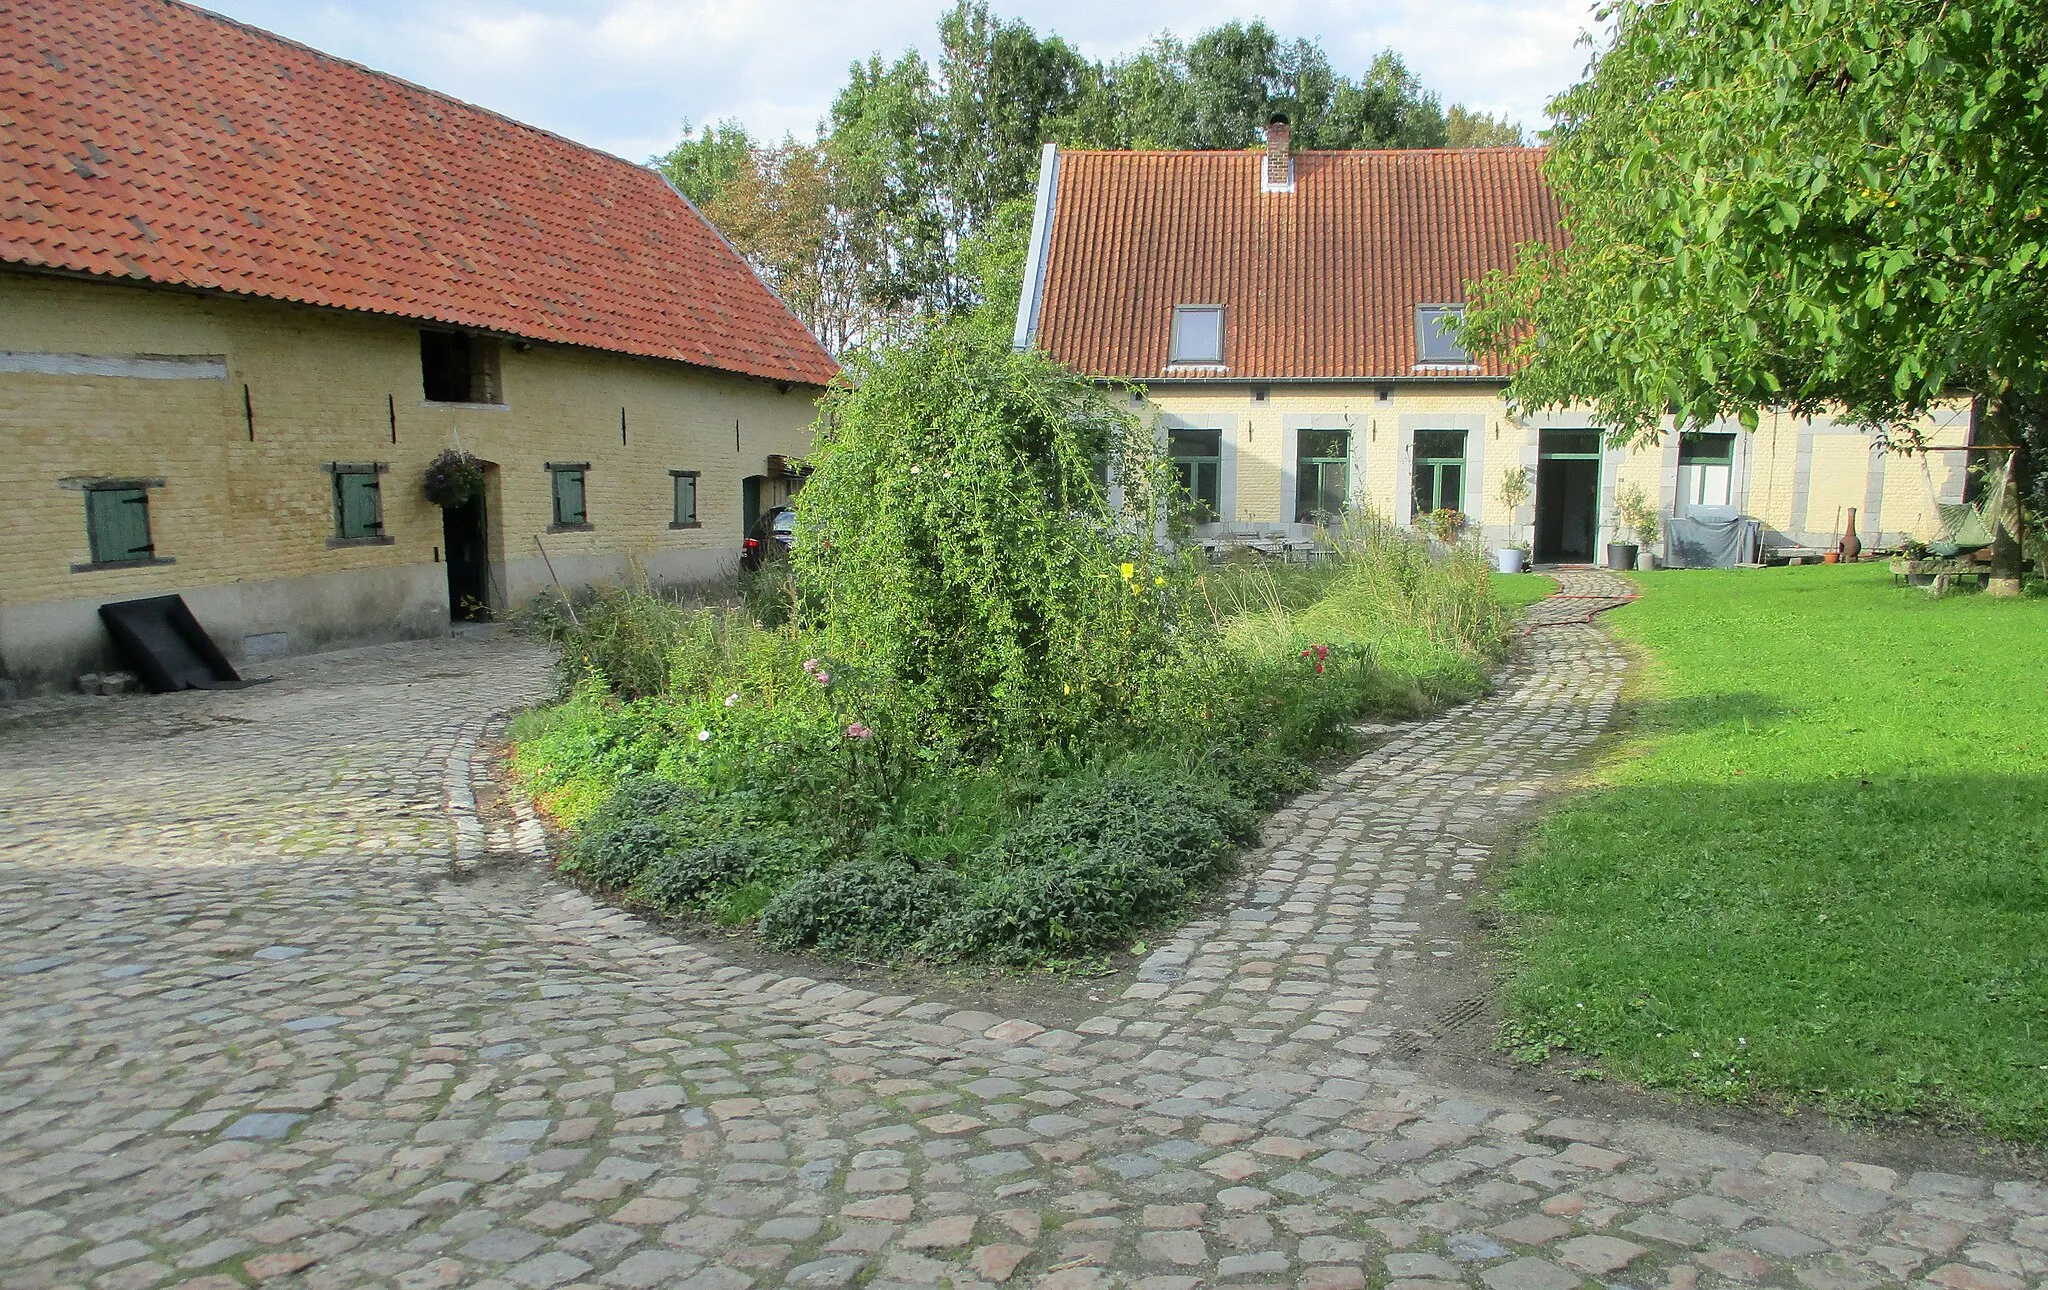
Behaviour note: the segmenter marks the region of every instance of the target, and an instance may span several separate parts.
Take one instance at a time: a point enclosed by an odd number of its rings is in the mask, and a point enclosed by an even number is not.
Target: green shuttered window
[[[549,467],[552,484],[554,524],[560,528],[588,525],[585,491],[585,467]]]
[[[694,527],[698,526],[698,482],[699,476],[697,472],[672,471],[674,498],[672,528]]]
[[[140,487],[116,486],[87,489],[85,493],[87,522],[91,561],[96,564],[110,564],[153,559],[156,553],[150,534],[147,491]]]
[[[379,475],[374,467],[357,467],[335,466],[333,479],[337,539],[344,541],[376,541],[383,537]]]

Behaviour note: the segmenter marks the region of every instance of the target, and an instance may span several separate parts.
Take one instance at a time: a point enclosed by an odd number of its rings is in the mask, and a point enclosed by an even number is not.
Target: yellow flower
[[[1063,691],[1065,694],[1070,696],[1072,693],[1072,688],[1070,683],[1063,686]]]
[[[1133,577],[1135,570],[1134,564],[1130,562],[1124,562],[1119,566],[1121,575],[1127,581]]]
[[[1167,580],[1162,576],[1155,576],[1154,581],[1154,585],[1158,587],[1162,587],[1166,586]]]

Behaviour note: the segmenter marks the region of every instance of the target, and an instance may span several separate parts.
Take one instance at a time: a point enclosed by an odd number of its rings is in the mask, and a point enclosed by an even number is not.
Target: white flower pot
[[[1507,574],[1524,572],[1524,552],[1519,548],[1497,548],[1495,554],[1497,572]]]

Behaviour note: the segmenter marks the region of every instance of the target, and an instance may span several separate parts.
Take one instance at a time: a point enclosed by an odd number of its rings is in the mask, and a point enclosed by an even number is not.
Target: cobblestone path
[[[1428,1080],[1402,1061],[1390,991],[1459,948],[1428,936],[1432,913],[1464,899],[1485,856],[1485,826],[1524,803],[1596,737],[1616,696],[1622,660],[1588,618],[1621,585],[1598,575],[1567,575],[1569,593],[1536,609],[1525,657],[1493,697],[1407,728],[1275,819],[1236,907],[1161,947],[1105,1013],[1064,1031],[939,1000],[891,997],[733,966],[539,876],[531,824],[490,832],[473,811],[473,764],[490,716],[545,691],[546,660],[518,644],[463,639],[298,661],[273,683],[234,693],[112,701],[0,719],[0,1285],[427,1287],[985,1285],[1160,1290],[1267,1284],[1326,1290],[1566,1290],[1587,1281],[1671,1290],[1756,1282],[1844,1290],[1910,1283],[1948,1290],[2038,1290],[2048,1269],[2048,1190],[1780,1152],[1647,1120],[1587,1122]]]

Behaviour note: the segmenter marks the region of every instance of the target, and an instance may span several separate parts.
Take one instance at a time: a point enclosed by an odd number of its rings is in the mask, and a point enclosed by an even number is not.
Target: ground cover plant
[[[1312,566],[1258,560],[1212,565],[1158,541],[1182,522],[1166,462],[1117,399],[983,329],[960,326],[864,361],[825,404],[790,563],[732,606],[674,604],[643,591],[612,591],[545,625],[562,645],[563,700],[514,724],[515,769],[574,836],[562,868],[634,905],[754,928],[766,945],[862,957],[1027,964],[1085,961],[1125,947],[1211,889],[1268,808],[1313,781],[1312,762],[1346,748],[1363,713],[1413,713],[1480,693],[1511,632],[1476,544],[1444,551],[1368,515],[1335,534],[1330,558]]]
[[[1642,598],[1604,621],[1647,655],[1640,733],[1602,772],[1598,789],[1543,821],[1500,892],[1514,960],[1506,997],[1509,1037],[1531,1055],[1566,1048],[1628,1078],[1722,1098],[1761,1097],[1855,1113],[1922,1112],[2030,1141],[2048,1140],[2048,697],[2048,600],[1936,599],[1894,587],[1882,566],[1670,573],[1641,576]]]

